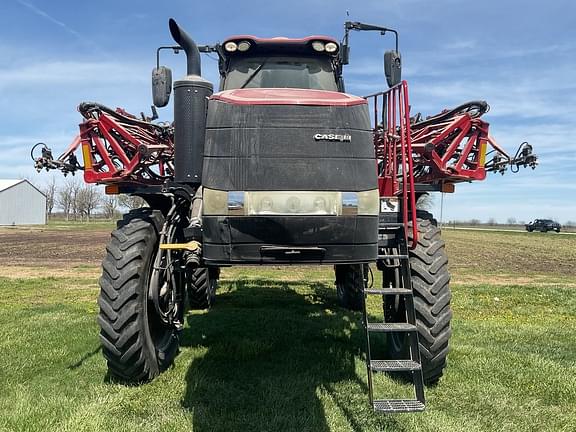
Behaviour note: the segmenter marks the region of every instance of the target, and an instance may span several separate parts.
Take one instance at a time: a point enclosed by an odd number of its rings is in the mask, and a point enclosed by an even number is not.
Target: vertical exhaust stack
[[[200,185],[201,181],[206,121],[206,114],[208,99],[213,94],[213,84],[201,77],[201,67],[200,54],[196,44],[185,31],[180,28],[174,19],[169,19],[169,26],[171,34],[176,43],[185,51],[187,59],[187,76],[174,83],[174,105],[175,139],[174,147],[175,181]]]

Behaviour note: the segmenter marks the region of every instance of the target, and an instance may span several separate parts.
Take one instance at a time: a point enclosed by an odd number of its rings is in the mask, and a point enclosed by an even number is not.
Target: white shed
[[[27,180],[23,179],[19,180],[4,180],[0,179],[0,225],[21,225],[46,224],[46,196],[38,189]]]

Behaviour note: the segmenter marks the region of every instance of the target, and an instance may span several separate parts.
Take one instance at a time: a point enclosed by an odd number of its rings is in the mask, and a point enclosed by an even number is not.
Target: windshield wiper
[[[266,58],[252,73],[243,84],[240,88],[241,89],[245,88],[260,71],[264,66],[268,60],[268,58]]]

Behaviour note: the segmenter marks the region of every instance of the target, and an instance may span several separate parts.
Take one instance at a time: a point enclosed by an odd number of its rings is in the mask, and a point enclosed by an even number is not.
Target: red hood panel
[[[274,88],[252,88],[250,89],[238,89],[223,91],[212,95],[211,99],[233,104],[242,105],[297,105],[320,106],[351,106],[365,104],[368,102],[364,99],[359,97],[337,92],[320,90],[300,89],[294,89],[288,88],[284,89]]]

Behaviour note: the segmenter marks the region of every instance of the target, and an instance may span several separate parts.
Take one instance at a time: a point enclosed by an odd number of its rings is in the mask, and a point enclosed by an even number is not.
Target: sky
[[[151,99],[150,78],[157,46],[173,44],[168,31],[168,19],[174,17],[200,45],[218,42],[233,34],[298,37],[321,33],[341,39],[346,19],[398,29],[403,62],[403,77],[409,84],[412,113],[432,114],[467,101],[482,99],[488,101],[492,110],[482,118],[490,123],[492,136],[511,153],[522,141],[529,141],[540,158],[540,166],[534,171],[527,169],[505,175],[489,174],[487,181],[456,186],[456,193],[434,197],[434,213],[445,221],[479,219],[506,222],[510,217],[522,222],[537,218],[553,218],[561,222],[576,221],[576,147],[572,135],[576,111],[576,4],[566,0],[547,1],[521,0],[470,2],[451,0],[371,0],[355,1],[333,0],[293,0],[289,2],[219,0],[217,10],[208,1],[119,1],[101,0],[97,3],[62,0],[2,0],[0,7],[0,178],[28,178],[41,185],[48,181],[50,174],[35,172],[29,154],[32,144],[43,140],[58,154],[65,149],[76,133],[81,117],[75,108],[81,101],[96,101],[137,114],[150,111]],[[344,73],[348,93],[363,95],[385,90],[382,53],[393,46],[393,38],[381,38],[376,32],[351,34],[351,61]],[[165,53],[161,61],[172,68],[175,79],[184,74],[184,57]],[[203,76],[217,84],[217,61],[203,55]],[[161,119],[172,119],[170,108],[160,110]]]

